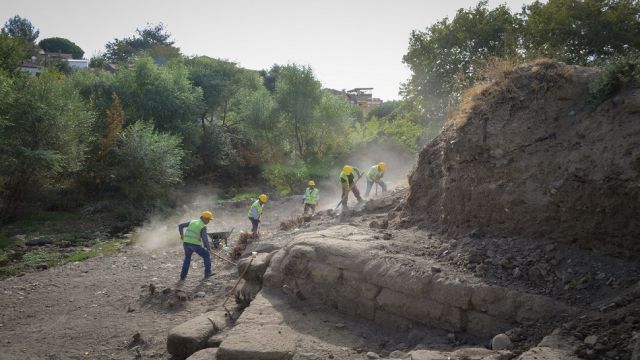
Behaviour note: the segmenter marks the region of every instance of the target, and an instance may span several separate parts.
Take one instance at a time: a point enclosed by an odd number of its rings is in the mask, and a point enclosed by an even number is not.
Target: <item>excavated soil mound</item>
[[[469,234],[522,237],[531,239],[569,241],[606,251],[632,255],[640,253],[640,127],[640,89],[626,88],[597,105],[590,101],[589,86],[598,75],[598,69],[571,66],[549,61],[541,61],[514,68],[492,83],[481,85],[468,92],[457,114],[448,121],[441,134],[420,153],[418,163],[410,177],[410,192],[399,214],[405,225],[428,224],[453,237]]]

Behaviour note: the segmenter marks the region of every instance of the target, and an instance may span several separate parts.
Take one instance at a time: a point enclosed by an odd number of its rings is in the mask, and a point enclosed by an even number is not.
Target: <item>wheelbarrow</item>
[[[220,232],[215,232],[209,233],[207,234],[211,240],[215,249],[219,249],[220,245],[220,241],[222,240],[227,247],[228,245],[228,240],[230,236],[234,229],[233,227],[230,231]]]

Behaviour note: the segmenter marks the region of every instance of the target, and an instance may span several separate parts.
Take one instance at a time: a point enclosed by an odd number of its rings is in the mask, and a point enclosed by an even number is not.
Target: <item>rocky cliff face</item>
[[[640,251],[640,89],[624,89],[599,105],[589,102],[588,86],[599,72],[594,69],[568,66],[560,63],[542,61],[514,68],[495,82],[474,88],[464,100],[458,113],[450,119],[440,135],[422,150],[416,168],[410,176],[410,192],[399,216],[408,224],[424,223],[435,225],[443,232],[453,236],[465,235],[474,230],[497,236],[515,236],[536,239],[567,241],[619,253],[636,254]]]

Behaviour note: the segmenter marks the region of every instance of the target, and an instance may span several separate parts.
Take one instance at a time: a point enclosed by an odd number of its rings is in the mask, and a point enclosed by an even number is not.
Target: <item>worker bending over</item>
[[[315,187],[315,183],[312,179],[308,183],[308,187],[305,191],[303,202],[304,205],[303,216],[307,216],[308,211],[310,211],[310,215],[314,215],[319,198],[319,190]]]
[[[345,165],[339,177],[342,189],[342,199],[341,203],[344,210],[348,208],[348,195],[351,190],[359,202],[363,201],[360,195],[360,193],[356,185],[357,181],[359,180],[362,175],[359,169],[355,167],[349,165]],[[354,179],[354,172],[356,176],[357,174],[357,179]]]
[[[383,161],[371,167],[366,171],[365,175],[367,182],[367,186],[365,194],[365,198],[367,198],[372,188],[374,183],[380,185],[382,192],[386,192],[387,190],[386,184],[381,180],[384,175],[386,169],[386,165]]]
[[[266,203],[268,199],[267,195],[261,194],[255,202],[251,206],[248,213],[248,217],[251,222],[252,226],[252,235],[256,235],[263,211],[263,207]]]
[[[205,278],[212,275],[211,267],[210,248],[207,236],[207,231],[206,226],[213,218],[213,213],[209,211],[204,211],[198,220],[194,220],[180,224],[178,227],[180,238],[183,242],[183,246],[185,254],[182,269],[180,276],[180,280],[185,280],[190,267],[191,257],[194,252],[203,258],[205,267],[204,274]],[[183,231],[186,227],[186,233]]]

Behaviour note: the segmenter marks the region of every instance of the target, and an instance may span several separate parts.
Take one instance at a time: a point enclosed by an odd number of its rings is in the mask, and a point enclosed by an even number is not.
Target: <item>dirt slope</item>
[[[589,102],[588,88],[598,71],[594,69],[569,66],[560,63],[541,61],[515,68],[493,83],[477,87],[468,94],[459,112],[448,121],[442,133],[421,152],[416,168],[410,176],[410,193],[400,215],[405,224],[429,223],[450,236],[458,237],[474,230],[481,234],[576,242],[583,245],[625,254],[637,254],[640,249],[640,112],[640,89],[627,89],[597,106]]]

